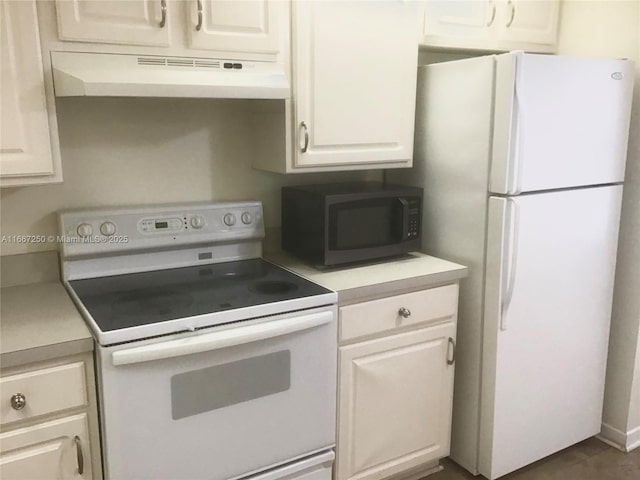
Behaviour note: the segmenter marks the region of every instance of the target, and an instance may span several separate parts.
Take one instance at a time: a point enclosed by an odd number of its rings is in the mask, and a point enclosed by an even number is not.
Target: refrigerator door
[[[494,479],[598,433],[600,428],[622,188],[618,185],[526,195],[508,198],[490,197],[489,206],[482,373],[479,472],[490,479]]]
[[[622,182],[624,177],[633,85],[633,63],[625,60],[590,59],[518,53],[497,55],[493,153],[489,190],[494,193],[510,194],[582,186]]]

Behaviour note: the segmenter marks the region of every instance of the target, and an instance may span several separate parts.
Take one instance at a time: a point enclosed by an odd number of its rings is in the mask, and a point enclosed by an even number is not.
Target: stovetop
[[[127,329],[204,315],[226,312],[333,293],[329,290],[262,259],[253,259],[205,265],[68,281],[70,286],[101,332],[108,332]],[[224,320],[224,316],[217,315],[214,324]],[[281,309],[286,312],[286,304],[282,304]],[[155,333],[150,330],[147,335]]]
[[[215,202],[72,210],[59,212],[60,233],[66,238],[61,244],[61,260],[64,283],[99,344],[105,346],[178,334],[181,338],[219,325],[279,315],[297,316],[308,310],[337,304],[337,294],[261,259],[264,219],[261,202],[253,201]]]

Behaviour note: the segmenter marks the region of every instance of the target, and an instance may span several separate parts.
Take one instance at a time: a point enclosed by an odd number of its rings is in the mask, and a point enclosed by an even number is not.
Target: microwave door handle
[[[408,238],[409,230],[409,205],[408,201],[404,198],[398,198],[399,202],[401,203],[403,212],[402,219],[402,241],[404,241]]]

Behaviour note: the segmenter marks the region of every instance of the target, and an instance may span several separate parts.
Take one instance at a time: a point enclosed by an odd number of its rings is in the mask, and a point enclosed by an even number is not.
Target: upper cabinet
[[[354,164],[399,163],[410,166],[412,157],[417,61],[417,24],[414,9],[403,2],[299,2],[294,5],[293,30],[294,57],[293,62],[296,104],[295,113],[297,138],[295,143],[296,167]]]
[[[256,150],[254,167],[284,173],[405,167],[412,166],[414,118],[419,31],[419,5],[415,2],[382,1],[370,2],[346,1],[292,2],[292,74],[293,100],[284,104],[260,105],[254,117],[255,134],[254,144]]]
[[[60,159],[54,101],[51,95],[47,95],[47,87],[43,67],[35,1],[1,1],[0,6],[0,38],[2,62],[0,85],[0,168],[0,186],[14,186],[61,181]]]
[[[276,55],[279,51],[280,19],[283,2],[260,0],[248,1],[226,0],[198,0],[186,2],[187,10],[189,41],[189,47],[206,50],[236,52],[252,52]]]
[[[59,35],[61,40],[136,45],[169,46],[170,42],[167,0],[137,0],[117,1],[71,0],[56,0],[56,4]]]
[[[427,0],[424,4],[424,27],[422,45],[433,47],[505,51],[512,50],[523,50],[531,52],[552,52],[556,50],[559,7],[559,0],[475,0],[465,1]]]
[[[499,45],[511,50],[510,45],[521,45],[523,50],[534,51],[545,51],[544,46],[555,48],[557,41],[557,30],[559,14],[559,1],[521,0],[509,0],[503,5],[501,21],[497,22],[498,29],[497,34]]]
[[[56,49],[66,49],[64,42],[83,42],[74,46],[74,50],[113,53],[151,54],[177,56],[231,58],[249,60],[277,61],[276,55],[283,49],[281,33],[285,27],[288,10],[288,3],[276,0],[157,0],[98,1],[91,0],[55,0],[58,29],[58,37],[62,42],[56,45]],[[100,48],[91,44],[104,44]]]

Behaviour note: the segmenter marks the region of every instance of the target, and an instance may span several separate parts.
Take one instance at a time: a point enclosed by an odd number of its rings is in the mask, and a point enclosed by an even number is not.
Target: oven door
[[[260,471],[333,446],[335,441],[336,365],[337,351],[336,306],[254,320],[152,340],[109,347],[98,347],[105,474],[109,479],[229,479]]]

